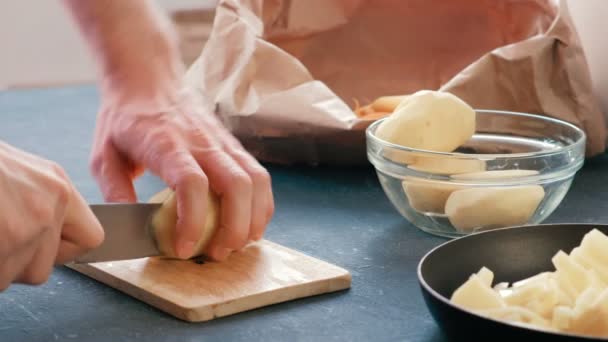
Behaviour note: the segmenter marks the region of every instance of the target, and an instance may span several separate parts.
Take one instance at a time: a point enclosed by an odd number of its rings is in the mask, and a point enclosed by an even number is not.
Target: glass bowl
[[[368,127],[366,134],[368,159],[374,166],[384,191],[396,209],[411,223],[425,232],[446,237],[458,237],[484,230],[541,223],[556,209],[570,188],[573,178],[584,162],[586,137],[584,132],[572,124],[552,118],[536,115],[503,111],[476,110],[476,131],[473,137],[457,150],[451,153],[436,152],[404,147],[384,141],[375,135],[376,130],[385,119],[378,120]]]

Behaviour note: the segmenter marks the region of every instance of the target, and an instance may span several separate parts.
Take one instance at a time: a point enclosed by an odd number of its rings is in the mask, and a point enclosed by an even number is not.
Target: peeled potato
[[[535,170],[513,169],[515,170],[497,170],[477,172],[464,173],[456,174],[452,174],[451,178],[461,180],[474,180],[481,179],[485,180],[506,178],[505,179],[511,178],[531,176],[539,174],[539,172]]]
[[[402,186],[407,197],[411,207],[418,212],[442,214],[444,213],[445,203],[452,192],[461,188],[460,186],[444,183],[439,183],[436,181],[422,179],[411,177],[405,177],[402,182]]]
[[[449,197],[446,203],[445,211],[452,225],[459,231],[468,232],[478,229],[485,229],[520,225],[528,222],[544,197],[544,189],[536,184],[528,186],[502,187],[487,187],[471,188],[454,191]]]
[[[399,145],[412,148],[441,152],[452,152],[469,139],[475,133],[475,112],[469,105],[454,95],[442,92],[423,90],[409,96],[399,104],[398,108],[377,128],[376,135],[381,139]]]
[[[152,218],[151,229],[159,250],[164,256],[172,258],[179,258],[174,249],[174,237],[177,220],[177,199],[174,192],[168,188],[152,196],[149,202],[154,203],[162,203],[161,207]],[[194,252],[191,257],[199,256],[203,254],[205,249],[213,236],[219,223],[219,200],[217,196],[210,191],[207,203],[206,221],[204,226],[200,227],[201,233],[199,240],[195,245]]]
[[[467,159],[441,158],[435,157],[437,158],[419,158],[412,163],[409,167],[414,170],[436,174],[443,175],[452,175],[473,173],[477,173],[485,170],[486,166],[485,162],[481,160]]]
[[[444,214],[447,200],[452,192],[466,188],[465,186],[412,177],[405,177],[402,184],[405,193],[412,208],[418,212],[427,213]],[[459,174],[452,174],[451,178],[458,180],[481,180],[528,176],[538,174],[538,171],[530,170],[495,170],[493,171],[471,172]],[[481,164],[471,163],[467,163],[459,165],[453,165],[452,172],[459,171],[465,171],[468,167],[468,171],[482,169],[486,166],[480,160]],[[477,162],[473,160],[459,160],[462,162]],[[449,166],[448,162],[444,166]]]

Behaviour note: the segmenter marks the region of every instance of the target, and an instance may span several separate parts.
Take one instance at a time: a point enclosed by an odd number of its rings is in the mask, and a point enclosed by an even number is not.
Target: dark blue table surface
[[[416,269],[419,260],[425,253],[445,240],[422,233],[399,216],[382,192],[372,168],[286,167],[268,166],[273,178],[277,209],[266,238],[351,270],[353,277],[352,290],[300,300],[251,311],[205,323],[185,323],[132,298],[63,267],[58,267],[47,284],[37,287],[16,285],[0,295],[0,341],[94,340],[99,341],[199,341],[204,340],[243,341],[446,341],[426,309],[418,287]],[[87,161],[98,102],[96,90],[91,86],[0,92],[0,140],[59,162],[88,201],[99,202],[103,199],[88,171]],[[608,193],[604,184],[608,176],[608,157],[602,156],[589,161],[579,174],[566,198],[548,222],[604,223],[608,221]],[[165,186],[157,178],[147,175],[137,182],[138,194],[144,199]]]

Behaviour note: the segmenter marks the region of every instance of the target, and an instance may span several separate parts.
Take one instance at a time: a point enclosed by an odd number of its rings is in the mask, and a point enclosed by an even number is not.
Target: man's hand
[[[214,191],[220,198],[220,226],[206,252],[208,256],[218,260],[226,258],[231,251],[240,249],[250,240],[260,239],[275,210],[269,174],[222,125],[211,112],[206,112],[194,96],[182,89],[181,80],[184,73],[171,23],[147,0],[116,1],[94,0],[63,0],[73,14],[99,64],[102,106],[98,119],[91,166],[107,202],[137,201],[132,181],[147,168],[160,177],[176,192],[178,204],[178,218],[175,250],[180,257],[186,258],[192,255],[194,245],[199,237],[201,224],[205,222],[207,191]]]
[[[178,203],[177,239],[175,249],[180,257],[186,258],[192,255],[194,245],[199,238],[200,230],[206,219],[207,191],[214,191],[221,199],[220,227],[206,252],[210,257],[219,260],[226,258],[231,251],[240,249],[250,240],[260,240],[273,213],[274,207],[270,175],[210,113],[202,113],[194,98],[185,92],[181,93],[175,92],[172,104],[156,104],[153,99],[125,103],[105,102],[98,120],[91,167],[107,201],[116,202],[132,202],[137,200],[132,181],[146,168],[158,175],[176,192]]]
[[[40,284],[46,282],[55,264],[62,264],[99,245],[103,239],[103,229],[86,203],[70,182],[64,171],[56,164],[24,152],[0,142],[0,290],[4,290],[14,282],[32,284]]]

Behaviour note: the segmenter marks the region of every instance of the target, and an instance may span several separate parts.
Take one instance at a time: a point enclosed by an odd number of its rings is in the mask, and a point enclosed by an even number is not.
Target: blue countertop
[[[58,266],[47,284],[36,287],[16,285],[0,295],[0,341],[43,341],[66,340],[103,341],[194,341],[209,340],[232,341],[447,341],[426,309],[417,283],[416,266],[425,253],[446,240],[422,233],[398,215],[383,193],[372,167],[349,168],[268,166],[273,178],[277,209],[266,235],[268,239],[346,268],[353,273],[352,290],[275,305],[204,323],[185,323],[132,298],[66,268]],[[97,91],[92,85],[57,88],[0,92],[0,140],[60,163],[89,202],[101,202],[102,197],[88,170],[87,162],[98,103]],[[547,222],[608,223],[608,195],[604,182],[608,177],[608,157],[602,156],[589,161],[579,174],[566,198]],[[147,198],[165,186],[157,178],[147,175],[136,183],[140,198]]]

